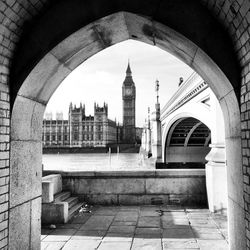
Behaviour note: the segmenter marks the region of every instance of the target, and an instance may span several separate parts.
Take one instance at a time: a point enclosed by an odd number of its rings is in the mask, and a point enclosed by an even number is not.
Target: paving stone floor
[[[163,206],[123,206],[115,207],[111,206],[107,207],[92,207],[92,213],[80,213],[76,216],[69,223],[61,225],[57,225],[56,229],[42,228],[42,249],[51,250],[57,250],[61,249],[66,250],[92,250],[96,249],[101,250],[135,250],[139,249],[148,250],[182,249],[221,250],[228,249],[227,232],[227,221],[226,216],[218,214],[212,214],[206,209],[193,209]]]

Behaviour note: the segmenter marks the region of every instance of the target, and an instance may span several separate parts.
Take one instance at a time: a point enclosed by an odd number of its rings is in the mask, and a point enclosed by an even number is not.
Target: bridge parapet
[[[179,87],[179,88],[175,94],[173,96],[167,103],[163,108],[161,111],[161,120],[162,120],[169,115],[199,94],[203,91],[208,88],[207,84],[198,74],[194,73]]]

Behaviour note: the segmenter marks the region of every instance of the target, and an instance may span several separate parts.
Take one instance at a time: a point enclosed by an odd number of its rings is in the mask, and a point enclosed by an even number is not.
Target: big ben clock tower
[[[132,74],[129,62],[127,68],[126,73],[126,77],[123,83],[122,89],[123,107],[123,141],[127,143],[135,143],[136,134],[135,127],[135,102],[136,92],[135,85],[132,78]]]

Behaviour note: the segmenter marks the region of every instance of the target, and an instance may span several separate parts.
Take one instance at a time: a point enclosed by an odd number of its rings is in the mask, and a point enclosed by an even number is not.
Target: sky
[[[156,101],[155,84],[157,78],[160,84],[159,97],[161,107],[163,107],[171,97],[178,89],[179,78],[183,77],[184,81],[192,74],[193,70],[188,66],[170,54],[154,46],[132,40],[127,41],[119,43],[101,51],[87,60],[75,69],[72,73],[67,76],[54,93],[46,107],[46,112],[52,112],[54,119],[56,112],[63,112],[64,119],[68,119],[68,110],[70,101],[78,107],[82,101],[85,105],[86,115],[93,115],[94,111],[94,101],[102,106],[104,102],[108,103],[108,115],[111,120],[116,120],[122,124],[122,85],[126,75],[126,71],[129,59],[133,78],[136,88],[136,127],[142,127],[147,117],[148,106],[152,112]]]

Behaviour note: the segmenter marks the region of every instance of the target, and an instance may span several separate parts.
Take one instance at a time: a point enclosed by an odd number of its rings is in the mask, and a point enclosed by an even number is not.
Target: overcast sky
[[[68,119],[68,108],[71,101],[78,106],[80,102],[85,103],[86,111],[86,115],[93,115],[94,111],[94,101],[102,105],[104,101],[108,104],[108,108],[109,118],[117,121],[122,122],[122,84],[125,78],[127,65],[129,58],[133,78],[136,88],[136,126],[143,126],[147,113],[148,106],[153,108],[156,100],[155,89],[155,82],[158,78],[160,86],[159,93],[161,106],[162,108],[177,89],[180,76],[186,79],[193,71],[191,68],[170,54],[154,46],[131,40],[129,40],[115,45],[102,51],[88,59],[70,74],[61,84],[51,98],[45,111],[54,113],[54,118],[56,112],[64,112],[64,119]]]

